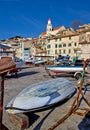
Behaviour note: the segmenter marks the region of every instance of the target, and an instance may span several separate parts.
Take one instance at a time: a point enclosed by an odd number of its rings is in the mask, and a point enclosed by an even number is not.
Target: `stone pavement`
[[[22,90],[31,84],[36,83],[40,83],[38,82],[45,81],[51,79],[51,77],[47,76],[47,74],[44,67],[37,67],[23,66],[21,71],[18,73],[18,77],[16,79],[15,75],[6,77],[5,82],[5,86],[4,84],[5,89],[4,94],[5,92],[4,99],[4,106],[15,96]],[[71,106],[74,99],[75,99],[75,94],[74,96],[70,98],[70,99],[57,104],[51,107],[44,110],[31,113],[27,113],[28,116],[30,120],[30,127],[26,130],[47,130],[59,120],[68,112]],[[88,113],[89,116],[88,117],[82,116],[75,114],[73,114],[66,120],[55,129],[56,130],[90,130],[90,110]],[[9,115],[4,109],[3,118],[3,124],[10,130],[18,130],[16,126],[12,123],[9,117]],[[75,84],[77,83],[76,79],[73,78],[68,76],[65,76],[65,78],[75,83]],[[88,107],[86,103],[82,100],[80,107]],[[89,89],[87,93],[86,91],[87,98],[89,99],[90,102],[90,92]],[[58,78],[57,76],[56,78]]]

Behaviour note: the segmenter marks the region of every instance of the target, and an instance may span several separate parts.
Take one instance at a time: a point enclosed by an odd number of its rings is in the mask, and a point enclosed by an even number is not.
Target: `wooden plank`
[[[23,114],[9,114],[10,119],[17,129],[18,130],[23,130],[29,127],[29,119],[27,115]]]
[[[8,130],[8,128],[7,128],[2,124],[3,114],[3,106],[4,92],[4,78],[6,73],[13,68],[15,68],[16,65],[15,64],[10,58],[3,58],[5,59],[1,59],[0,62],[0,74],[1,78],[0,79],[0,130]]]
[[[16,66],[12,59],[8,58],[4,58],[0,60],[0,74],[10,71],[11,69],[16,67]]]

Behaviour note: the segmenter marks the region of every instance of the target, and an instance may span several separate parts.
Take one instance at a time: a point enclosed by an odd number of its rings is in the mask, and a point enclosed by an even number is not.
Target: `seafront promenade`
[[[28,86],[32,84],[37,83],[51,79],[46,72],[44,66],[38,67],[22,66],[22,70],[19,72],[17,77],[16,78],[14,74],[11,78],[11,76],[7,76],[5,79],[5,83],[4,88],[5,86],[4,95],[4,108],[6,104],[7,105],[8,102],[22,90]],[[59,103],[54,106],[49,108],[42,111],[39,111],[34,113],[28,113],[28,115],[30,114],[30,127],[26,130],[47,130],[59,120],[68,112],[71,106],[74,99],[75,99],[75,94],[73,97],[68,100],[61,103]],[[55,129],[56,130],[90,130],[90,112],[88,112],[89,117],[88,115],[87,117],[78,115],[77,114],[73,114],[66,120]],[[3,124],[10,130],[18,130],[16,126],[12,123],[9,117],[9,115],[4,109],[3,118]],[[76,85],[77,81],[77,80],[72,77],[68,76],[63,77],[75,83]],[[86,103],[82,100],[80,107],[88,107]],[[89,101],[90,101],[90,90],[86,92],[86,95]],[[85,79],[90,79],[90,78],[89,74]],[[54,77],[57,78],[59,77]]]

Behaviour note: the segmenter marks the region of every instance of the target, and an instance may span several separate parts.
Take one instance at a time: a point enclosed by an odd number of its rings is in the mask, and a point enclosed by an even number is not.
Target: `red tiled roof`
[[[63,26],[59,26],[59,27],[54,28],[53,31],[57,30]]]
[[[56,30],[57,30],[63,26],[61,26],[54,28],[52,31],[52,32]],[[41,36],[42,34],[42,36],[46,35],[46,32],[42,32]]]
[[[38,41],[39,38],[33,38],[34,41]]]
[[[46,32],[44,32],[43,31],[42,36],[46,35]]]

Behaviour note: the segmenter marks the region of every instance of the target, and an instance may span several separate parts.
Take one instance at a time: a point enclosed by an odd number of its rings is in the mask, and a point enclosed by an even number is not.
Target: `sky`
[[[41,33],[46,31],[47,22],[50,17],[52,24],[53,28],[60,26],[70,27],[73,21],[79,20],[84,24],[90,23],[90,0],[0,0],[0,40],[4,40],[15,36],[19,36],[27,38],[37,38]]]

